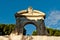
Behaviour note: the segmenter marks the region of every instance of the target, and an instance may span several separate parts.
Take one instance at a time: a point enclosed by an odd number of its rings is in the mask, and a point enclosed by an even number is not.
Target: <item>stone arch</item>
[[[38,26],[36,22],[27,22],[23,24],[23,27],[28,24],[32,24],[36,26],[37,29]]]
[[[32,10],[32,8],[30,9],[29,7],[28,10],[24,10],[16,13],[15,15],[16,21],[16,26],[15,31],[16,29],[18,34],[23,34],[23,28],[25,25],[30,23],[36,25],[37,31],[37,35],[47,35],[48,34],[45,27],[44,21],[45,17],[45,13],[41,12],[42,11]],[[27,13],[27,11],[28,11],[28,12]],[[31,12],[30,13],[30,11],[31,11]]]
[[[23,25],[23,28],[25,28],[25,26],[30,24],[33,25],[36,28],[36,31],[37,31],[37,26],[38,26],[36,23],[33,23],[33,22],[27,22]],[[23,30],[23,34],[24,34],[24,30]],[[29,26],[29,27],[31,27]],[[31,29],[31,28],[30,28]],[[27,30],[26,31],[27,31]]]

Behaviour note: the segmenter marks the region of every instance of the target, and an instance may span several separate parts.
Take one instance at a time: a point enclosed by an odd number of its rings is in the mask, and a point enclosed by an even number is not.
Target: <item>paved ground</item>
[[[21,35],[13,35],[7,36],[9,35],[5,36],[0,36],[0,40],[23,40],[21,39],[26,40],[60,40],[60,35],[59,37],[57,36],[24,36],[24,37]],[[22,39],[22,37],[23,37],[23,38]]]

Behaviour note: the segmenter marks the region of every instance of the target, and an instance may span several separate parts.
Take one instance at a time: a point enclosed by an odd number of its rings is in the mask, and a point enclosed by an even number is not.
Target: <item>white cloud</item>
[[[59,29],[60,27],[60,11],[56,10],[50,12],[48,17],[46,17],[45,22],[46,26]]]

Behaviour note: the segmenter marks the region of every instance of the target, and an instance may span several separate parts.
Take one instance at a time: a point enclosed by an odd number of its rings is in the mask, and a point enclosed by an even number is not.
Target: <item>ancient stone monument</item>
[[[37,34],[38,35],[47,35],[48,34],[45,27],[44,20],[46,15],[44,15],[46,14],[42,12],[37,10],[33,10],[32,7],[30,7],[26,10],[23,10],[18,12],[15,14],[16,22],[16,26],[14,32],[15,30],[15,33],[24,35],[23,34],[23,29],[26,24],[34,24],[36,26]]]

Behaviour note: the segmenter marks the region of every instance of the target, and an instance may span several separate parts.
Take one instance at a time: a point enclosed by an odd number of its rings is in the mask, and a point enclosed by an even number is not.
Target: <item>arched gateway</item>
[[[45,13],[42,12],[37,10],[33,10],[32,7],[29,7],[28,10],[24,10],[20,11],[15,14],[16,22],[15,32],[17,32],[19,34],[23,34],[23,29],[26,24],[34,24],[36,26],[37,34],[38,35],[47,35],[48,34],[45,27],[44,21],[45,17]]]

